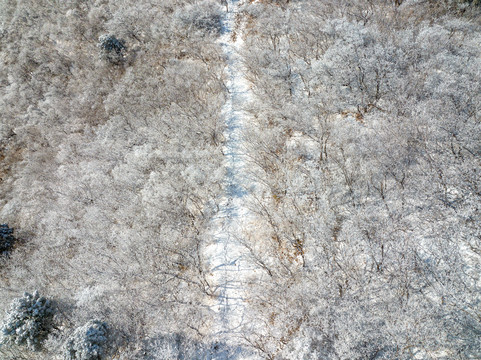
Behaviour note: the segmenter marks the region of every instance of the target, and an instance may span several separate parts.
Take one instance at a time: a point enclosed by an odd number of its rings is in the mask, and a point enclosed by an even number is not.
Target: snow
[[[224,135],[226,139],[224,150],[225,158],[225,195],[220,204],[220,210],[213,220],[207,244],[204,249],[204,255],[210,266],[210,283],[216,291],[217,296],[211,307],[216,315],[213,328],[214,341],[223,342],[237,354],[236,359],[248,359],[255,358],[240,347],[242,336],[246,331],[253,331],[245,321],[247,284],[257,271],[249,261],[248,251],[242,244],[243,230],[253,218],[246,205],[254,186],[248,175],[248,166],[243,133],[249,120],[249,114],[242,109],[252,98],[241,56],[243,41],[241,37],[243,24],[235,21],[239,6],[238,0],[228,0],[228,12],[224,21],[222,35],[218,40],[222,47],[226,58],[226,67],[228,98],[223,109],[226,127]]]

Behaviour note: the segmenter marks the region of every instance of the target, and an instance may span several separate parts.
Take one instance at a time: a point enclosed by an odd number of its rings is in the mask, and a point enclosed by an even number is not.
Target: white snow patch
[[[212,222],[210,231],[204,250],[204,256],[209,265],[209,281],[218,296],[211,306],[216,315],[213,327],[213,334],[215,341],[223,342],[233,349],[241,348],[243,334],[254,330],[246,320],[246,297],[247,285],[256,275],[257,269],[249,260],[248,250],[242,245],[243,234],[253,220],[253,216],[246,205],[254,186],[249,178],[244,133],[250,115],[242,109],[252,100],[250,85],[245,76],[246,71],[240,54],[243,44],[242,33],[243,23],[235,20],[240,4],[235,0],[228,0],[228,11],[224,24],[223,34],[218,40],[224,51],[227,63],[226,67],[228,98],[222,110],[225,121],[226,129],[224,134],[226,141],[224,148],[225,160],[224,164],[226,172],[224,183],[225,195],[220,204],[219,212]],[[254,359],[253,355],[248,355],[246,351],[236,351],[237,359]]]

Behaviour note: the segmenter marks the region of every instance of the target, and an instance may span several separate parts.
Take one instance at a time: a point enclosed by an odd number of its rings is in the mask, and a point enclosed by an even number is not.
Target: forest
[[[0,0],[0,360],[78,360],[263,359],[278,360],[481,359],[481,0]]]

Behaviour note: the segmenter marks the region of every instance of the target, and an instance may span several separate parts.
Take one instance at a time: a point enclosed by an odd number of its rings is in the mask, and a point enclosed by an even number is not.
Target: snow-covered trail
[[[212,223],[210,240],[206,246],[204,254],[210,268],[210,282],[217,291],[216,303],[211,306],[216,315],[213,332],[216,341],[222,341],[231,348],[237,348],[244,333],[251,330],[245,320],[246,304],[246,286],[250,279],[254,276],[256,271],[249,262],[247,250],[242,244],[242,237],[243,229],[248,225],[251,215],[246,205],[253,185],[248,176],[245,149],[244,131],[250,116],[243,109],[250,100],[251,96],[249,85],[245,77],[245,71],[240,53],[243,45],[242,34],[242,22],[236,22],[236,16],[239,5],[239,0],[228,0],[228,10],[224,23],[222,35],[219,40],[226,57],[226,67],[228,98],[223,109],[226,128],[224,135],[226,139],[224,150],[226,171],[225,186],[225,195],[220,204],[220,210]],[[246,359],[251,357],[241,356]]]

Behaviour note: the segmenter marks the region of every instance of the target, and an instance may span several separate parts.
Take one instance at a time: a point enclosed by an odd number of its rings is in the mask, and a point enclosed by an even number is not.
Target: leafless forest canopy
[[[116,359],[294,359],[481,359],[481,1],[469,0],[0,0],[0,225],[0,298],[0,358],[91,360]],[[256,221],[236,235],[249,254],[247,261],[257,270],[246,285],[245,328],[235,344],[212,334],[216,316],[211,305],[219,294],[203,249],[211,233],[212,220],[226,194],[225,142],[226,126],[223,109],[229,95],[226,56],[218,39],[225,30],[226,11],[236,10],[236,25],[230,36],[244,39],[240,53],[253,99],[243,106],[249,115],[242,146],[247,155],[251,196],[246,204]]]

